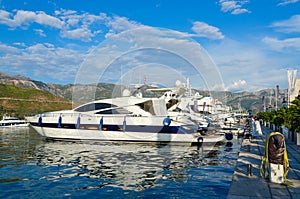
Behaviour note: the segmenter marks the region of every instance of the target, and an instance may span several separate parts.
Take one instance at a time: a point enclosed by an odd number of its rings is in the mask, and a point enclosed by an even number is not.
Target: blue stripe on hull
[[[160,133],[167,133],[176,134],[180,133],[182,134],[191,133],[193,132],[189,132],[178,126],[146,126],[130,125],[126,125],[126,132],[147,132],[151,133],[155,132]],[[57,123],[42,123],[40,126],[42,127],[55,128],[76,129],[76,124],[64,124],[62,123],[59,128]],[[103,131],[123,131],[123,125],[103,125],[102,128]],[[100,127],[96,124],[81,124],[79,129],[96,130]],[[31,125],[35,126],[39,126],[38,123],[31,123]]]

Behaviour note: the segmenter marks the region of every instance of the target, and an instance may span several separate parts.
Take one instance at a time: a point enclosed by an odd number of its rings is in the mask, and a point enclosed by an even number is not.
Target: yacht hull
[[[197,134],[172,133],[143,132],[111,131],[100,130],[84,129],[75,129],[55,128],[47,127],[31,126],[36,132],[43,136],[47,138],[56,139],[88,140],[109,141],[143,142],[162,142],[185,143],[215,143],[224,141],[225,137],[221,134],[217,134],[211,135],[201,136]]]

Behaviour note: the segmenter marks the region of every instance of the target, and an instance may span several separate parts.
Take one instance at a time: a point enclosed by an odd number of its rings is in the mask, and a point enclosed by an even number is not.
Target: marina
[[[188,79],[186,84],[181,85],[173,91],[166,91],[161,97],[144,97],[139,88],[133,92],[126,89],[123,92],[123,96],[89,102],[81,105],[71,110],[66,110],[41,113],[34,116],[27,116],[26,119],[34,130],[41,135],[47,138],[58,139],[118,141],[172,143],[193,145],[194,144],[214,146],[217,142],[222,142],[226,139],[225,133],[219,130],[224,129],[225,121],[231,115],[229,114],[220,118],[216,117],[213,120],[198,112],[198,98],[206,98],[196,93],[193,96],[188,85]],[[230,132],[230,126],[225,129]],[[211,131],[209,125],[214,126]]]
[[[300,0],[277,0],[262,6],[262,2],[243,0],[191,1],[94,1],[89,3],[79,0],[73,2],[61,1],[16,1],[0,0],[0,39],[0,199],[72,198],[155,199],[300,199],[300,78],[299,73],[300,53]]]
[[[0,194],[0,198],[15,198],[21,195],[25,198],[82,197],[127,198],[148,198],[152,197],[173,198],[299,198],[299,175],[299,147],[288,142],[287,151],[290,163],[287,179],[276,184],[260,176],[262,160],[265,152],[264,140],[272,131],[260,121],[248,114],[237,114],[229,113],[226,107],[219,106],[219,112],[212,109],[213,99],[211,103],[210,114],[206,115],[198,111],[205,109],[204,97],[196,93],[186,92],[191,90],[185,87],[179,89],[184,92],[180,93],[176,90],[165,89],[165,93],[159,97],[143,97],[142,93],[92,101],[78,106],[73,109],[40,113],[33,116],[26,116],[24,120],[4,116],[3,120],[12,124],[2,125],[11,128],[0,128],[1,137],[0,188],[4,191]],[[284,138],[283,133],[272,133]],[[14,128],[23,123],[23,128]]]
[[[273,131],[255,121],[248,120],[243,129],[243,133],[234,134],[234,138],[210,144],[192,145],[180,145],[176,142],[156,142],[151,141],[137,142],[117,140],[85,139],[62,139],[39,135],[33,126],[25,128],[1,128],[1,156],[0,169],[1,173],[0,188],[4,191],[0,194],[0,198],[14,198],[21,195],[25,198],[74,197],[81,197],[140,198],[156,197],[167,198],[177,197],[182,198],[257,198],[298,198],[300,185],[299,160],[299,146],[287,140],[287,149],[290,165],[287,180],[282,184],[272,183],[260,176],[260,164],[265,151],[264,142],[267,135]],[[59,128],[62,133],[69,129]],[[45,196],[46,191],[49,195]]]

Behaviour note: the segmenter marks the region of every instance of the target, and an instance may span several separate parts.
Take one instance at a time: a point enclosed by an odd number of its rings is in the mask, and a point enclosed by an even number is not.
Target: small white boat
[[[3,116],[3,118],[0,122],[0,128],[9,127],[27,127],[31,124],[27,122],[26,121],[19,118],[7,116]]]

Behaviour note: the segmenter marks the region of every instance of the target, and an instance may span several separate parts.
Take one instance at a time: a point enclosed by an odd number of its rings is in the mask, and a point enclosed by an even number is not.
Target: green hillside
[[[67,109],[71,109],[72,105],[71,101],[40,90],[32,89],[20,88],[12,85],[0,84],[0,114],[1,116],[5,114],[7,115],[19,117],[24,117],[24,115],[29,115],[49,111],[62,110]]]

